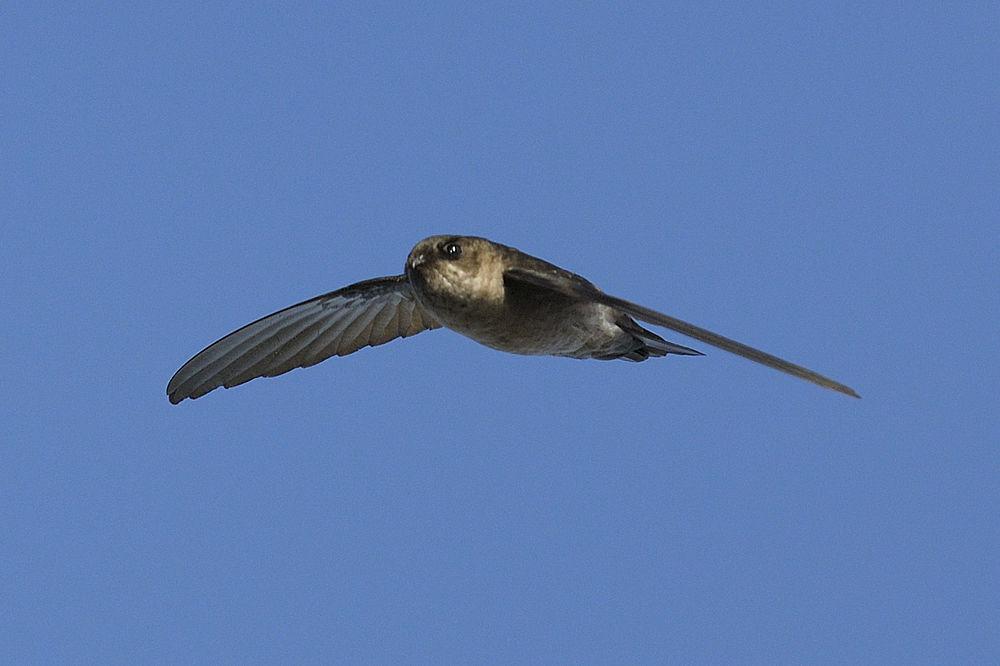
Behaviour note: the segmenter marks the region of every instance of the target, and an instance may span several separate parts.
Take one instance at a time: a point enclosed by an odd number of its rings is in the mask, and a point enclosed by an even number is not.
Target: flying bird
[[[426,237],[410,251],[403,274],[363,281],[296,304],[252,322],[208,346],[183,365],[170,380],[166,391],[171,403],[197,398],[221,386],[230,388],[259,377],[277,376],[296,368],[312,366],[332,356],[344,356],[367,346],[375,346],[443,326],[496,350],[525,355],[552,355],[583,359],[642,361],[668,355],[701,356],[699,351],[666,340],[638,324],[636,320],[666,328],[848,396],[860,397],[853,389],[813,371],[689,323],[603,292],[583,277],[510,247],[476,236],[445,236]]]

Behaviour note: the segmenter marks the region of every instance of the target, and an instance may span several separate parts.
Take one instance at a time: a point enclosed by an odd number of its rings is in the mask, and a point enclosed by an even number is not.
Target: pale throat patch
[[[490,270],[492,266],[483,267],[479,270],[471,273],[459,265],[449,263],[440,266],[439,275],[447,290],[454,295],[469,299],[482,300],[501,300],[504,294],[503,290],[502,275],[496,271]]]

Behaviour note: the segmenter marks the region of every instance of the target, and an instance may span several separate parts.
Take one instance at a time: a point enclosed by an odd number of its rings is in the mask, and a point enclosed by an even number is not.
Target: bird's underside
[[[439,236],[423,240],[409,253],[406,274],[364,281],[302,302],[250,323],[205,348],[181,367],[171,379],[166,390],[171,403],[199,397],[221,386],[229,388],[259,377],[277,376],[295,368],[311,366],[335,355],[341,355],[445,326],[492,348],[517,354],[566,356],[574,358],[644,360],[669,354],[701,356],[701,352],[666,340],[638,324],[637,320],[666,328],[832,390],[859,398],[853,389],[806,368],[683,321],[607,294],[580,276],[509,247],[476,237]]]
[[[506,352],[524,355],[550,355],[581,359],[642,361],[652,357],[662,357],[668,354],[701,355],[698,351],[665,340],[655,333],[644,328],[623,312],[591,300],[577,299],[533,286],[510,283],[505,286],[505,306],[502,311],[503,324],[492,319],[460,316],[442,319],[445,326],[488,347]]]

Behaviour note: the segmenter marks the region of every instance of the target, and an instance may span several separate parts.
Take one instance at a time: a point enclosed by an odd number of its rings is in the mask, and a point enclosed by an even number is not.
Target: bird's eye
[[[452,260],[457,259],[462,255],[462,247],[457,243],[453,242],[449,242],[442,245],[440,249],[445,258]]]

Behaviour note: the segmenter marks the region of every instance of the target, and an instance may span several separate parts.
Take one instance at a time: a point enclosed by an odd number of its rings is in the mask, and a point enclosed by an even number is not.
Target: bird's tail
[[[690,356],[699,356],[704,354],[698,351],[666,340],[655,333],[644,328],[629,317],[622,321],[617,324],[624,330],[633,336],[637,344],[636,348],[620,357],[627,360],[642,361],[652,357],[660,357],[671,354]]]

